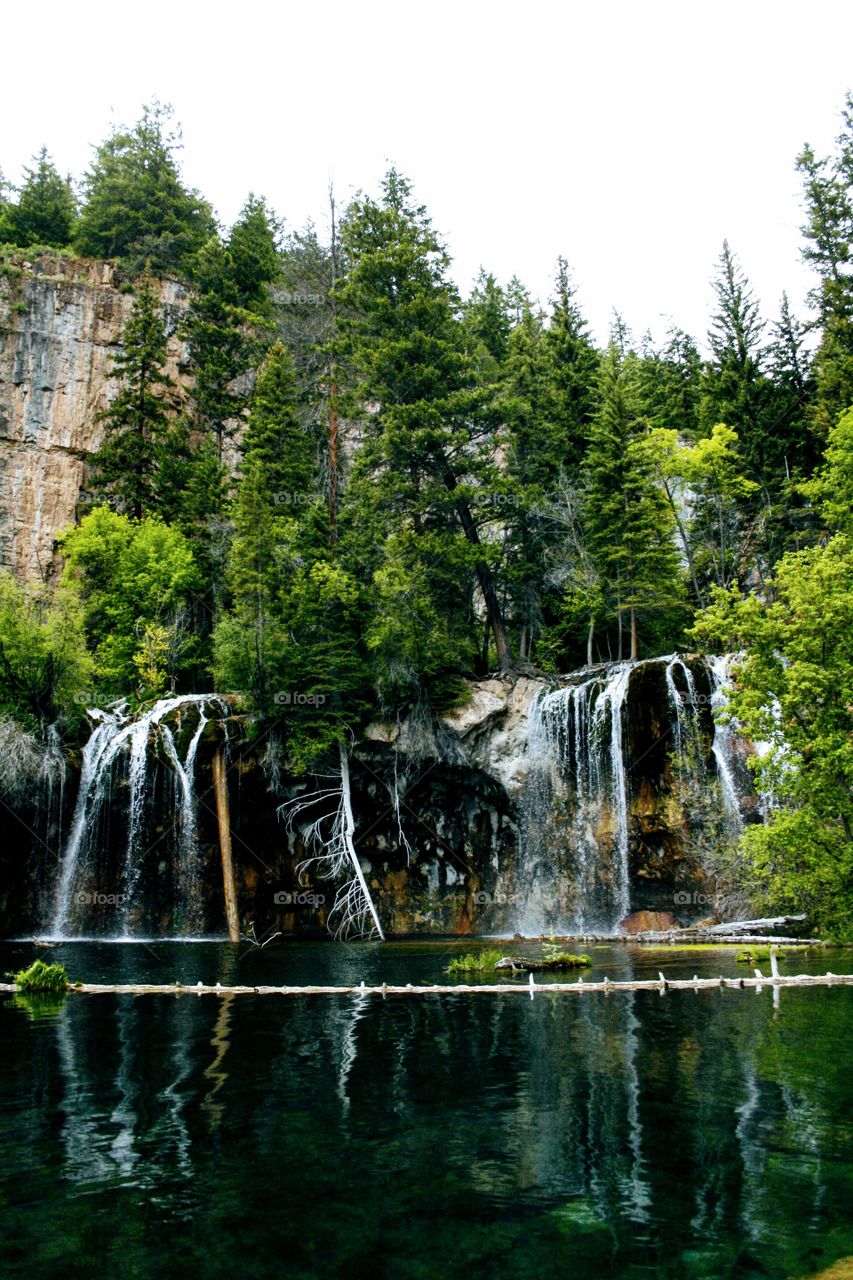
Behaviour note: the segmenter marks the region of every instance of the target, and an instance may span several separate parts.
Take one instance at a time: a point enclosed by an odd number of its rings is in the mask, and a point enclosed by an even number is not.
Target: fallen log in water
[[[559,982],[536,984],[532,972],[527,984],[509,981],[499,984],[471,984],[397,985],[393,984],[345,986],[304,985],[296,986],[257,986],[243,985],[227,986],[203,984],[108,984],[76,983],[68,987],[68,994],[146,995],[197,996],[272,995],[288,996],[327,995],[383,996],[486,994],[579,994],[591,992],[656,991],[661,993],[680,990],[751,989],[853,985],[853,974],[791,975],[763,976],[755,969],[755,977],[668,979],[661,973],[657,979],[630,980],[613,982],[606,978],[598,981]],[[0,993],[20,993],[20,988],[15,983],[0,983]]]

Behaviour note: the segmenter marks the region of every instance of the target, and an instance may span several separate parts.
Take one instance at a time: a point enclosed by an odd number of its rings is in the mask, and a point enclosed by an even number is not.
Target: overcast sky
[[[138,4],[42,1],[36,14],[21,4],[4,8],[0,165],[9,180],[44,141],[61,169],[79,175],[113,122],[134,122],[142,103],[156,96],[173,104],[184,131],[183,176],[210,199],[224,224],[233,221],[249,189],[266,196],[292,228],[311,217],[323,228],[330,176],[342,203],[359,188],[372,192],[390,160],[408,174],[452,251],[455,277],[465,292],[481,264],[505,281],[515,272],[544,303],[559,253],[569,259],[583,309],[598,339],[605,339],[614,306],[636,331],[664,332],[668,318],[703,336],[711,303],[709,280],[724,236],[729,238],[771,318],[784,288],[799,309],[809,280],[800,262],[801,189],[793,161],[807,139],[822,153],[832,147],[846,90],[853,87],[853,5],[847,2],[661,0],[566,3],[436,0],[430,3],[243,0],[238,3],[143,0]]]

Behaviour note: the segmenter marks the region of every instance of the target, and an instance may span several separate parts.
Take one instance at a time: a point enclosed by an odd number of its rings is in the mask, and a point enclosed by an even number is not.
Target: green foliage
[[[44,585],[21,585],[7,571],[0,573],[0,710],[23,724],[40,726],[58,720],[73,724],[83,714],[79,696],[91,687],[93,670],[86,643],[83,612],[77,592],[70,586],[62,587],[52,595]]]
[[[83,606],[86,631],[95,656],[96,679],[106,692],[125,694],[133,688],[141,698],[161,693],[168,679],[173,685],[191,665],[196,652],[193,638],[186,633],[186,620],[199,579],[192,549],[180,531],[151,516],[137,521],[102,506],[95,509],[59,540],[65,563],[62,582],[65,589],[78,591]]]
[[[468,632],[472,651],[478,643],[473,629],[472,593],[479,586],[501,666],[511,663],[489,550],[481,539],[478,505],[489,498],[496,484],[489,400],[466,357],[466,339],[457,294],[448,277],[448,258],[423,208],[411,205],[411,188],[398,172],[391,170],[384,181],[382,202],[356,200],[342,226],[342,242],[350,272],[336,293],[340,306],[339,360],[348,373],[347,411],[359,417],[363,442],[353,464],[348,501],[351,529],[360,524],[354,551],[360,573],[378,576],[369,644],[377,660],[376,684],[417,695],[430,678],[410,645],[408,658],[389,669],[387,636],[399,623],[387,614],[409,590],[435,598],[448,635],[444,644],[436,627],[434,666],[452,671],[458,660],[460,633]]]
[[[763,369],[762,335],[765,326],[751,287],[728,243],[724,241],[714,285],[717,306],[708,335],[712,358],[705,371],[700,417],[703,427],[709,432],[714,423],[725,422],[737,433],[741,453],[749,478],[766,483],[772,476],[778,460],[768,454],[767,411],[770,386]]]
[[[736,671],[737,687],[731,698],[731,712],[750,739],[768,744],[767,754],[754,760],[759,786],[774,797],[776,805],[765,826],[749,828],[741,845],[755,877],[755,887],[771,907],[810,910],[821,925],[833,929],[849,929],[853,920],[853,811],[849,782],[853,769],[853,548],[847,536],[839,533],[824,545],[785,555],[779,564],[766,601],[754,594],[741,598],[736,588],[715,591],[711,605],[698,618],[691,635],[701,645],[743,652]]]
[[[812,480],[799,486],[804,495],[819,506],[823,518],[829,528],[853,536],[853,407],[842,414],[830,433],[822,467]]]
[[[118,393],[99,417],[105,429],[104,443],[93,459],[96,485],[105,487],[114,497],[119,510],[138,518],[155,507],[156,474],[170,417],[170,406],[166,397],[175,385],[166,371],[167,343],[162,316],[152,280],[147,274],[141,280],[122,337],[122,350],[114,357],[112,374],[120,384]]]
[[[631,632],[630,655],[637,658],[639,650],[638,630],[647,615],[683,614],[684,604],[683,581],[675,550],[673,513],[662,492],[655,485],[646,440],[646,427],[639,414],[638,362],[633,353],[622,354],[617,343],[612,341],[601,367],[599,408],[590,429],[583,470],[586,532],[590,555],[607,589],[609,611],[616,616],[618,627],[617,656],[623,652],[622,633],[626,620]]]
[[[281,275],[280,243],[282,235],[281,223],[263,198],[250,194],[229,236],[228,247],[240,304],[256,315],[269,315],[272,307],[268,286],[274,283]]]
[[[705,605],[710,584],[725,588],[737,572],[739,552],[742,548],[740,522],[742,503],[750,498],[758,485],[741,475],[741,464],[736,452],[738,434],[722,422],[712,428],[711,434],[690,445],[681,443],[675,429],[654,428],[639,446],[649,466],[649,473],[659,484],[668,504],[690,572],[698,604]],[[684,501],[689,491],[690,501]]]
[[[821,337],[814,364],[815,396],[809,408],[809,414],[819,438],[824,438],[840,415],[853,404],[853,276],[850,271],[853,237],[853,94],[848,92],[842,114],[843,127],[832,156],[818,158],[810,146],[806,146],[798,158],[797,166],[803,176],[806,217],[802,230],[806,240],[803,256],[817,274],[817,283],[811,294],[811,302],[819,317]]]
[[[50,964],[38,959],[29,966],[18,971],[12,975],[12,979],[22,992],[54,994],[64,993],[69,987],[68,975],[63,965],[56,963]]]
[[[24,167],[24,181],[19,191],[17,201],[7,204],[0,218],[0,241],[6,240],[20,247],[62,247],[70,244],[76,216],[76,205],[70,182],[62,178],[50,158],[45,146],[33,159],[33,167]]]
[[[156,102],[144,107],[140,120],[131,128],[118,128],[97,148],[95,158],[82,183],[84,199],[74,241],[81,255],[119,259],[131,273],[139,273],[146,265],[156,274],[185,271],[193,255],[216,230],[211,209],[198,193],[183,186],[175,154],[180,144],[179,134],[170,129],[172,108]]]
[[[247,309],[242,300],[231,252],[215,235],[209,239],[192,260],[193,294],[181,329],[188,345],[190,370],[193,376],[193,425],[197,431],[215,439],[218,461],[222,461],[225,442],[236,436],[249,400],[249,387],[246,376],[263,351],[256,327],[264,323],[263,318]]]
[[[600,356],[595,350],[588,334],[586,324],[576,301],[566,261],[560,257],[550,318],[544,337],[547,356],[550,404],[549,417],[561,439],[561,463],[573,474],[582,461],[588,437],[589,425],[596,410]]]
[[[447,973],[491,972],[495,971],[498,962],[504,957],[504,953],[499,949],[485,948],[473,953],[468,953],[460,957],[452,957],[447,969]]]
[[[361,594],[351,576],[330,550],[325,505],[317,492],[316,440],[299,422],[295,376],[291,359],[279,343],[272,348],[259,375],[249,414],[239,483],[233,507],[234,532],[227,575],[232,607],[219,621],[214,637],[215,672],[219,686],[247,691],[254,712],[263,719],[281,718],[291,764],[302,770],[339,742],[363,711],[364,664],[358,637],[363,628]]]

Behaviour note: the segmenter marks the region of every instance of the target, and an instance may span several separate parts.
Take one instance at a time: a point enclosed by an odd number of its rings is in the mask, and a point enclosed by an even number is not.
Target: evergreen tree
[[[553,416],[556,407],[553,392],[553,365],[541,316],[534,313],[529,303],[510,333],[502,383],[500,406],[505,425],[505,462],[502,475],[506,490],[496,487],[494,498],[503,536],[506,580],[513,619],[518,627],[518,651],[520,659],[528,661],[546,620],[543,598],[545,591],[545,560],[553,530],[547,508],[566,462],[567,435],[564,423]]]
[[[81,255],[119,259],[134,274],[148,265],[155,274],[184,271],[192,256],[216,230],[211,209],[197,191],[184,187],[175,157],[180,141],[178,134],[169,130],[173,108],[157,103],[144,107],[142,117],[133,128],[116,129],[97,149],[93,164],[83,179],[84,200],[74,241]]]
[[[317,446],[315,433],[304,428],[298,409],[298,390],[293,360],[282,344],[277,341],[269,351],[258,375],[252,397],[247,427],[242,440],[244,464],[255,460],[261,467],[268,487],[278,505],[296,508],[309,506],[316,500]]]
[[[137,518],[153,509],[156,472],[162,442],[169,422],[170,406],[166,397],[175,385],[166,371],[167,341],[161,312],[152,280],[146,274],[139,284],[122,339],[122,349],[114,358],[112,374],[120,383],[119,392],[97,419],[104,423],[105,439],[93,460],[96,470],[96,482],[112,493],[119,509]]]
[[[673,540],[673,516],[664,496],[654,483],[644,438],[646,425],[639,416],[637,357],[631,351],[623,357],[617,342],[612,342],[601,364],[599,408],[591,425],[584,463],[587,537],[593,560],[608,588],[617,625],[617,657],[623,654],[623,623],[627,619],[630,636],[630,658],[639,657],[639,620],[651,614],[647,627],[657,630],[656,614],[663,619],[684,614],[683,584]]]
[[[49,156],[45,146],[33,159],[33,167],[24,167],[24,179],[16,202],[7,207],[5,236],[13,243],[22,247],[41,246],[62,247],[70,243],[76,214],[75,199],[69,182],[61,177]]]
[[[371,534],[381,538],[391,580],[426,578],[454,616],[446,618],[448,667],[460,662],[459,637],[472,626],[472,586],[477,583],[501,668],[513,665],[493,570],[494,551],[481,540],[475,502],[495,479],[486,439],[495,425],[484,394],[467,363],[458,297],[447,276],[448,258],[423,209],[412,206],[410,184],[392,169],[384,181],[382,203],[365,200],[355,202],[342,228],[344,253],[352,266],[337,293],[341,306],[341,358],[353,374],[349,402],[363,423],[363,441],[352,471],[363,520],[372,519]],[[412,670],[415,689],[421,674]]]
[[[280,244],[282,229],[280,221],[267,205],[265,199],[250,193],[228,237],[228,246],[239,305],[258,316],[269,316],[272,311],[272,303],[268,286],[272,285],[281,275]]]
[[[588,335],[586,324],[576,302],[566,260],[560,257],[550,320],[545,333],[545,347],[549,358],[552,403],[547,411],[551,421],[558,425],[563,437],[563,464],[575,475],[582,460],[589,424],[596,404],[599,357]]]
[[[280,718],[293,765],[304,768],[343,738],[347,725],[357,721],[363,709],[364,665],[359,642],[360,593],[352,578],[330,553],[325,505],[318,488],[314,438],[299,426],[296,383],[291,359],[279,343],[272,348],[259,375],[251,405],[237,492],[233,507],[234,536],[227,570],[232,607],[219,621],[213,642],[217,680],[246,691],[258,716]]]
[[[672,325],[662,347],[657,351],[648,343],[644,345],[639,375],[639,391],[642,413],[655,428],[674,431],[685,441],[694,439],[698,431],[702,380],[702,360],[693,337]]]
[[[779,472],[779,460],[769,447],[766,429],[770,386],[763,370],[763,353],[761,343],[764,326],[754,294],[728,243],[724,241],[714,288],[717,304],[708,337],[712,358],[706,370],[701,411],[702,426],[707,433],[715,423],[724,422],[737,432],[742,457],[749,477],[763,485],[778,485],[784,478],[784,468]]]
[[[853,403],[853,94],[848,93],[842,113],[843,128],[833,156],[818,158],[811,147],[806,146],[798,158],[797,167],[803,176],[806,219],[802,229],[806,242],[802,257],[816,271],[818,282],[810,297],[817,314],[821,335],[814,363],[816,391],[812,415],[817,436],[824,440],[839,414]]]
[[[468,338],[469,351],[475,363],[481,367],[484,380],[495,380],[508,354],[510,333],[512,325],[506,293],[497,282],[494,276],[481,269],[469,298],[464,306],[463,319]]]
[[[193,409],[195,429],[203,435],[210,435],[215,442],[218,461],[223,462],[225,444],[236,435],[242,423],[249,398],[250,390],[247,376],[261,351],[257,327],[264,320],[242,306],[231,252],[216,237],[212,237],[194,258],[191,271],[194,291],[181,329],[188,345],[190,370],[193,376]]]

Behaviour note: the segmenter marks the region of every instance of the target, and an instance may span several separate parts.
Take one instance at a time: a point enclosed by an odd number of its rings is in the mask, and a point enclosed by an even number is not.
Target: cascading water
[[[531,776],[524,802],[525,816],[522,834],[522,904],[515,914],[517,931],[531,935],[558,929],[580,932],[613,930],[630,909],[628,810],[623,714],[633,664],[624,663],[580,675],[577,683],[539,696],[530,708],[528,723],[528,752],[531,759]],[[559,868],[555,865],[553,831],[547,830],[563,800],[571,806],[572,901],[561,902]]]
[[[104,783],[110,772],[100,768],[106,754],[112,759],[109,749],[126,721],[123,705],[111,712],[94,709],[88,713],[97,722],[83,751],[79,789],[69,835],[62,856],[54,900],[54,908],[49,930],[51,937],[65,937],[68,928],[73,905],[73,893],[80,865],[81,853],[87,845],[86,837],[96,822],[104,797]]]
[[[673,655],[641,662],[626,662],[581,670],[558,689],[540,693],[529,709],[527,743],[530,771],[521,802],[519,890],[510,900],[518,904],[508,923],[527,936],[550,931],[612,933],[631,910],[630,831],[635,830],[637,853],[654,910],[671,910],[674,904],[708,905],[710,885],[700,877],[714,875],[714,851],[722,839],[736,837],[742,828],[739,787],[746,793],[748,783],[741,759],[744,748],[729,725],[708,718],[708,686],[712,710],[724,705],[729,660],[709,657],[703,681],[702,660]],[[632,785],[628,770],[629,749],[643,766]],[[684,895],[690,875],[698,876],[703,890]],[[628,717],[629,688],[637,705]],[[709,767],[709,746],[716,766]]]
[[[136,720],[129,720],[125,703],[110,710],[90,710],[95,726],[83,752],[79,790],[68,838],[61,859],[48,936],[55,938],[80,936],[78,907],[92,900],[94,894],[80,885],[91,882],[110,817],[114,790],[118,782],[117,763],[129,753],[126,778],[128,792],[127,828],[120,885],[111,885],[105,896],[102,886],[96,886],[115,908],[119,937],[131,937],[146,845],[146,807],[149,796],[148,760],[151,735],[155,733],[175,778],[175,825],[177,830],[176,911],[184,932],[198,932],[201,927],[198,887],[197,811],[194,776],[197,751],[211,705],[224,711],[224,705],[214,695],[202,694],[163,698]],[[182,762],[172,729],[163,720],[189,707],[197,709],[198,721]]]
[[[727,689],[731,687],[730,665],[731,655],[708,656],[707,663],[712,682],[711,709],[714,716],[714,732],[712,749],[719,776],[729,833],[738,836],[743,827],[740,801],[736,784],[734,740],[731,724],[718,718],[718,713],[726,708],[728,701]]]

